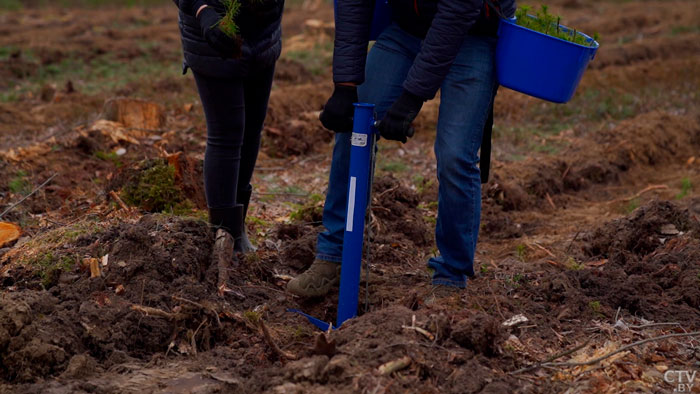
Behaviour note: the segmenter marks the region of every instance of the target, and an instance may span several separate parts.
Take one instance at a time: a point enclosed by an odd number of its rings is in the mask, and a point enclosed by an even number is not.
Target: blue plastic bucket
[[[391,24],[391,9],[388,3],[388,0],[376,0],[373,15],[372,24],[371,22],[370,39],[371,41],[376,40],[378,37],[384,30],[387,27]],[[337,1],[339,0],[334,0],[334,10],[337,10]]]
[[[383,30],[391,24],[392,17],[391,13],[391,9],[388,3],[388,0],[376,0],[372,23],[371,28],[370,36],[370,40],[376,40]]]
[[[496,63],[498,80],[501,85],[532,96],[557,103],[564,103],[570,100],[574,93],[588,64],[594,57],[599,45],[596,41],[590,37],[580,33],[593,46],[586,46],[567,41],[554,37],[517,25],[515,18],[509,20],[501,19],[499,27],[499,37],[496,52]],[[570,31],[567,27],[559,25],[561,30]]]

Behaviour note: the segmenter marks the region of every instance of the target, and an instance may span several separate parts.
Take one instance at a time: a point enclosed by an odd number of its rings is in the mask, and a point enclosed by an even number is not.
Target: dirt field
[[[210,258],[215,238],[207,226],[201,179],[205,134],[203,115],[191,75],[182,76],[176,9],[169,0],[154,6],[65,8],[31,7],[0,11],[0,213],[50,178],[48,183],[1,218],[22,227],[21,239],[0,246],[0,393],[199,393],[222,392],[320,393],[565,392],[569,393],[672,392],[680,382],[668,380],[668,371],[700,371],[700,335],[700,303],[700,9],[696,1],[616,1],[553,0],[549,9],[564,16],[562,23],[601,35],[601,48],[570,103],[556,106],[501,88],[497,98],[492,177],[483,188],[482,228],[477,254],[478,276],[463,293],[441,296],[432,292],[425,262],[436,250],[433,237],[438,195],[433,144],[438,100],[427,103],[418,119],[416,137],[405,145],[381,140],[372,206],[373,230],[368,295],[363,275],[359,316],[335,332],[323,334],[287,308],[298,308],[330,322],[335,320],[337,292],[324,299],[302,300],[284,292],[286,281],[312,263],[334,136],[320,126],[316,116],[331,90],[332,10],[327,2],[290,2],[284,18],[284,51],[277,70],[254,187],[249,228],[259,249],[234,267],[227,292],[217,288],[217,267]],[[119,107],[148,108],[147,122],[119,117]],[[381,365],[401,360],[404,367],[383,375]],[[510,326],[504,323],[520,315],[527,318]],[[700,375],[691,390],[700,392]]]

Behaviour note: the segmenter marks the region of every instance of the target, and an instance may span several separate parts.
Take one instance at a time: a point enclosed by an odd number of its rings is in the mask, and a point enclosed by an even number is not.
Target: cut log
[[[186,197],[192,201],[197,208],[206,209],[207,205],[204,189],[203,178],[203,164],[192,157],[181,152],[177,152],[166,156],[167,160],[170,165],[175,168],[175,180],[178,186],[184,193]]]
[[[13,242],[19,238],[21,234],[21,228],[14,223],[4,222],[0,222],[0,248],[1,248],[10,243]]]
[[[408,356],[404,356],[404,357],[388,362],[379,366],[377,370],[379,374],[384,376],[392,374],[392,373],[403,369],[407,367],[411,364],[412,359]]]
[[[127,127],[151,130],[157,130],[161,129],[165,122],[165,113],[163,107],[157,103],[144,100],[125,98],[114,98],[107,101],[104,108],[105,119],[121,123]]]

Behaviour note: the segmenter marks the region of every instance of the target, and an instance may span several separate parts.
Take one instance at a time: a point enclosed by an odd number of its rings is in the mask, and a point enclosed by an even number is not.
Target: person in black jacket
[[[246,235],[244,223],[252,191],[251,180],[260,144],[261,133],[267,109],[275,65],[281,51],[281,22],[284,0],[243,0],[237,17],[238,33],[237,37],[229,37],[219,28],[218,24],[225,12],[224,5],[217,0],[173,0],[179,8],[179,24],[184,55],[183,74],[192,69],[204,110],[207,126],[207,142],[204,163],[204,183],[211,224],[217,229],[222,228],[234,237],[234,250],[244,252],[254,250]]]
[[[484,0],[389,0],[393,23],[382,32],[367,55],[367,49],[374,4],[373,0],[338,0],[336,6],[336,31],[333,70],[335,89],[320,115],[320,120],[326,128],[337,132],[328,189],[323,214],[324,232],[318,236],[316,258],[308,270],[288,283],[287,289],[294,294],[308,297],[325,295],[339,280],[347,198],[353,103],[359,101],[375,104],[379,132],[384,139],[406,142],[413,133],[411,125],[425,101],[432,99],[440,88],[441,96],[435,146],[439,187],[436,240],[440,255],[430,259],[427,266],[433,270],[432,284],[464,289],[468,277],[474,276],[473,263],[480,221],[481,185],[479,154],[484,129],[489,127],[497,85],[494,63],[498,14],[513,16],[515,9],[514,0],[502,0],[491,8]]]

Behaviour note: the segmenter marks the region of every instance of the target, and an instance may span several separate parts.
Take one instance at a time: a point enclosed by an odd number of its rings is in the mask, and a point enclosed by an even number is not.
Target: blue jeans
[[[430,259],[427,265],[434,270],[433,284],[465,288],[467,276],[474,276],[473,263],[480,222],[481,200],[481,189],[478,151],[481,145],[483,130],[497,84],[494,67],[495,37],[467,36],[441,87],[441,97],[434,150],[437,158],[438,196],[438,216],[436,226],[436,242],[441,255]],[[370,51],[366,62],[366,80],[358,89],[359,101],[376,104],[377,119],[381,119],[403,90],[403,83],[421,47],[421,40],[407,33],[394,24],[384,31]],[[318,235],[317,258],[333,262],[341,262],[346,213],[350,154],[350,133],[337,133],[335,141],[328,188],[323,213],[323,223],[326,230]]]

